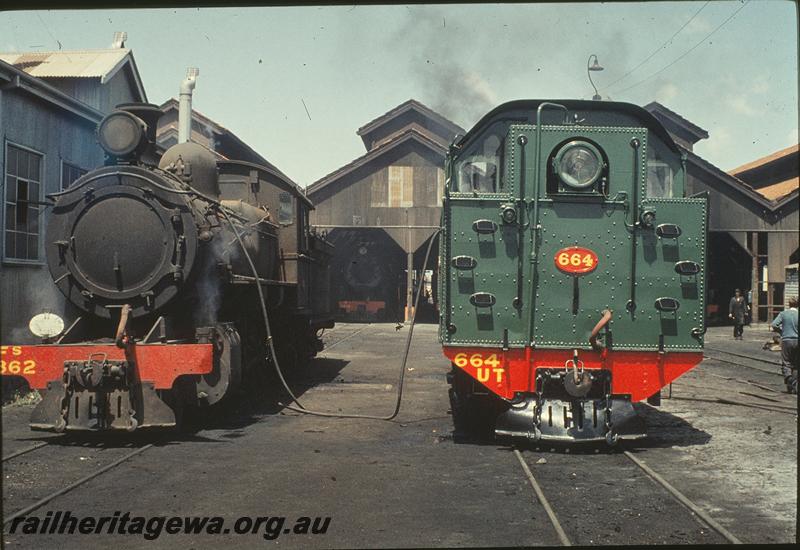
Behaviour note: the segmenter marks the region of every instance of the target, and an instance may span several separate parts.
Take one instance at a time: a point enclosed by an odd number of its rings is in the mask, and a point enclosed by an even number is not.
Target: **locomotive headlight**
[[[98,140],[101,146],[109,155],[117,157],[126,157],[137,151],[146,141],[146,124],[136,116],[124,111],[115,111],[104,118],[100,123],[97,130]]]
[[[604,167],[602,157],[598,149],[590,143],[583,141],[572,141],[563,146],[556,155],[554,161],[554,168],[562,182],[570,187],[577,189],[585,189],[591,186],[600,176]]]

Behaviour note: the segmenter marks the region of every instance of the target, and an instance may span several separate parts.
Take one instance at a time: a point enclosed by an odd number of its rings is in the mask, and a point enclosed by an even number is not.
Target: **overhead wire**
[[[710,0],[704,3],[671,37],[660,46],[657,48],[647,57],[638,64],[623,75],[606,86],[605,88],[608,92],[617,83],[621,81],[631,74],[648,61],[669,44],[670,44],[675,37],[699,15],[710,2]]]
[[[691,48],[667,65],[636,83],[632,85],[617,91],[615,93],[619,94],[634,88],[640,85],[669,68],[682,59],[701,45],[730,21],[745,7],[750,3],[750,0],[746,0],[740,7],[713,30]]]

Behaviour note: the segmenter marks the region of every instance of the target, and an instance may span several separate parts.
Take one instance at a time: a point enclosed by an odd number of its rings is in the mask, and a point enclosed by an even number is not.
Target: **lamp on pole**
[[[595,93],[592,99],[598,101],[602,99],[598,92],[596,87],[593,82],[591,76],[591,71],[601,71],[605,69],[599,64],[596,54],[591,54],[587,60],[587,73],[589,80],[593,87]],[[590,65],[592,58],[594,58],[594,64]]]

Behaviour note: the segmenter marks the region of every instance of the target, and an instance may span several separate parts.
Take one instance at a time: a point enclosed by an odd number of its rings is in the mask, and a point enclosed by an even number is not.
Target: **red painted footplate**
[[[499,396],[510,399],[518,392],[535,393],[536,370],[540,368],[563,369],[566,362],[572,359],[572,350],[549,350],[513,349],[509,350],[475,347],[460,346],[443,348],[444,355],[453,363]],[[589,351],[580,351],[579,358],[585,369],[602,369],[611,371],[612,383],[612,393],[616,395],[630,395],[632,403],[644,400],[699,364],[703,358],[702,352],[683,352],[609,351],[605,350],[601,352]]]
[[[170,389],[178,375],[200,375],[212,372],[213,366],[213,344],[160,344],[132,345],[125,349],[120,348],[113,344],[76,344],[72,345],[0,345],[1,373],[5,376],[20,376],[26,379],[32,389],[45,389],[49,381],[62,379],[65,361],[87,361],[91,355],[95,359],[104,355],[110,360],[127,360],[135,363],[137,376],[140,381],[153,382],[155,389]]]

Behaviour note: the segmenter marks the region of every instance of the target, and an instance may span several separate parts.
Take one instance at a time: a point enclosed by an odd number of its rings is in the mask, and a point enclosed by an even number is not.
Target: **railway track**
[[[9,454],[1,458],[3,463],[4,463],[17,457],[39,449],[48,445],[48,442],[43,442],[31,446]]]
[[[750,364],[744,364],[743,362],[730,359],[725,359],[725,356],[734,357],[740,359],[746,359],[758,363],[766,365],[772,365],[779,368],[782,364],[778,361],[774,361],[760,357],[744,354],[732,352],[712,347],[706,345],[704,348],[704,357],[729,364],[733,364],[742,367],[768,374],[783,377],[778,369],[774,369],[760,368]]]
[[[16,518],[27,515],[47,504],[53,500],[68,493],[107,472],[121,465],[130,459],[145,452],[153,447],[153,442],[138,447],[111,462],[96,469],[90,473],[67,485],[48,493],[34,502],[10,514],[4,513],[3,525],[7,526]],[[32,453],[45,449],[51,450],[58,445],[43,441],[19,450],[2,457],[2,462],[4,467],[8,466],[13,460],[23,456],[28,456]],[[356,336],[367,329],[370,325],[365,325],[352,331],[345,331],[332,342],[326,344],[326,351]],[[80,446],[69,446],[69,448],[75,448]]]
[[[742,545],[741,540],[714,519],[710,515],[641,460],[628,451],[610,453],[606,455],[612,463],[618,457],[624,457],[628,464],[633,464],[644,476],[662,489],[662,497],[666,496],[673,506],[678,505],[688,512],[687,522],[697,523],[701,528],[699,532],[688,534],[691,529],[680,523],[672,515],[669,528],[676,533],[665,532],[652,535],[648,530],[663,527],[639,515],[653,514],[657,519],[660,510],[671,504],[663,502],[649,505],[635,494],[628,493],[635,484],[636,476],[629,475],[620,464],[597,464],[598,460],[604,460],[598,454],[588,455],[594,464],[594,469],[581,472],[581,477],[590,477],[606,470],[604,466],[613,468],[613,478],[593,484],[595,493],[594,498],[586,502],[582,508],[575,513],[575,501],[581,502],[582,495],[576,496],[562,487],[550,491],[552,502],[546,495],[543,485],[534,474],[538,467],[532,468],[521,451],[514,448],[514,454],[546,515],[561,545],[565,546],[594,544],[633,543],[657,543],[650,537],[657,536],[667,539],[661,542],[672,542],[669,537],[686,536],[689,540],[680,540],[676,543],[723,542]],[[557,465],[548,472],[549,482],[565,478],[571,481],[580,481],[574,470],[581,470],[579,454],[559,456],[572,457],[573,463]],[[628,522],[624,530],[634,530],[634,533],[625,533],[618,523],[625,523],[626,511],[630,517],[635,511],[624,507],[632,503],[639,507],[636,519]],[[641,541],[631,540],[637,533],[630,525],[643,524],[646,530],[639,533]],[[707,528],[722,537],[717,541],[702,529]],[[604,505],[596,500],[598,487],[605,489],[600,492]],[[647,494],[648,489],[639,482],[641,495],[653,496]],[[616,490],[624,491],[625,495],[617,496],[612,493]],[[564,523],[560,518],[559,514],[569,517]],[[548,464],[547,460],[539,459],[539,463]],[[604,535],[612,540],[600,540]],[[576,492],[580,488],[572,483]],[[551,453],[548,457],[559,457]],[[560,461],[551,459],[550,463]]]
[[[85,484],[89,481],[122,464],[132,458],[142,453],[155,446],[152,442],[138,447],[118,458],[71,483],[54,491],[48,493],[34,502],[6,516],[5,509],[3,523],[4,527],[11,523],[15,518],[27,515],[57,498]],[[50,444],[46,442],[21,450],[6,456],[2,460],[3,464],[15,458],[46,447],[54,447]]]
[[[330,343],[326,342],[323,351],[316,356],[318,357],[324,357],[327,352],[331,349],[343,342],[348,340],[354,337],[364,331],[372,325],[366,323],[365,325],[346,335],[340,337],[336,340]],[[333,327],[335,328],[329,330],[328,333],[329,334],[337,330],[338,327]]]

